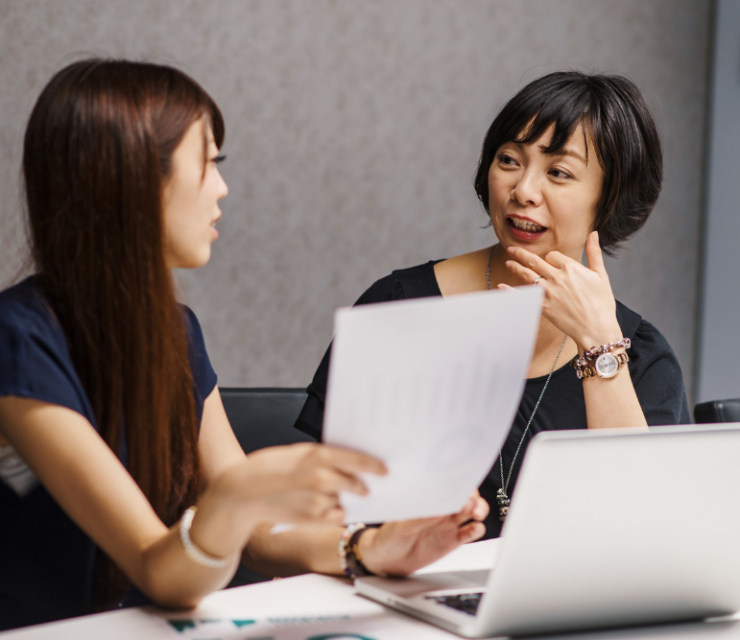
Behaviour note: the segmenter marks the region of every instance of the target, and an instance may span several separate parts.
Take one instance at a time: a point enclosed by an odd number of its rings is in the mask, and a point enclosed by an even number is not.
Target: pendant
[[[496,497],[498,503],[499,509],[499,519],[502,523],[504,521],[508,513],[509,508],[510,500],[503,488],[502,489],[498,489]]]

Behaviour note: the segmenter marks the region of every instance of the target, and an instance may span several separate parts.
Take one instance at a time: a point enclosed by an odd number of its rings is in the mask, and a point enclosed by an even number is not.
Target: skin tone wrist
[[[379,530],[376,528],[369,528],[360,538],[358,546],[362,560],[362,564],[372,573],[378,575],[383,576],[387,575],[378,563],[373,551],[373,545]]]
[[[614,322],[610,326],[606,323],[600,326],[584,328],[584,333],[578,337],[571,336],[574,340],[578,348],[579,353],[583,354],[585,350],[591,349],[593,347],[616,342],[620,340],[624,337],[620,327],[615,318]],[[617,352],[624,349],[616,349],[615,352]]]

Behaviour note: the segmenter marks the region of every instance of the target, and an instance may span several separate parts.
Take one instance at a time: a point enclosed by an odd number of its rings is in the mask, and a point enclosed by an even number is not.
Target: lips
[[[506,218],[507,226],[514,237],[521,240],[534,240],[542,236],[547,230],[547,228],[534,222],[526,218],[515,216],[510,216]]]
[[[218,239],[219,235],[219,233],[217,229],[216,228],[216,224],[221,217],[221,214],[220,214],[212,221],[210,226],[211,230],[212,239],[214,240]]]

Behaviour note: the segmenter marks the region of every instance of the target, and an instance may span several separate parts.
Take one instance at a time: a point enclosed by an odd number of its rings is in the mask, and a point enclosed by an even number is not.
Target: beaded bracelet
[[[623,347],[628,350],[631,346],[631,342],[630,338],[624,338],[614,343],[609,343],[598,347],[594,346],[589,350],[584,350],[584,357],[589,361],[593,361],[603,354],[611,351],[616,348]]]
[[[622,347],[628,350],[631,346],[631,340],[627,337],[617,342],[605,344],[599,347],[594,346],[589,350],[585,350],[583,356],[577,355],[571,360],[571,365],[576,371],[578,379],[585,379],[596,376],[603,378],[611,378],[615,376],[621,366],[629,362],[629,357],[626,351],[615,354],[610,353],[613,349]]]
[[[190,537],[190,530],[194,516],[197,510],[197,506],[192,506],[184,512],[180,522],[180,538],[186,554],[190,559],[199,564],[212,568],[222,568],[228,565],[230,558],[217,558],[205,553],[194,543]]]

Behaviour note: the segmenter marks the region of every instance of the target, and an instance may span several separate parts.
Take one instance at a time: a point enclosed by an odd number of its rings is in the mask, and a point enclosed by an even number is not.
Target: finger
[[[480,538],[485,534],[486,530],[485,526],[479,522],[470,522],[472,523],[459,528],[457,534],[457,539],[460,545],[475,541]]]
[[[341,508],[337,496],[332,496],[316,491],[298,491],[282,495],[284,503],[281,509],[283,513],[278,516],[277,521],[293,522],[294,523],[322,521],[330,516],[336,518],[336,510]],[[279,501],[280,496],[276,496]]]
[[[420,533],[426,529],[432,529],[440,525],[450,516],[437,516],[434,517],[384,523],[381,527],[393,527],[394,536],[401,539],[413,538],[417,537]]]
[[[361,479],[356,476],[345,473],[335,468],[329,467],[319,467],[308,472],[308,476],[304,476],[304,482],[313,489],[327,495],[337,495],[340,491],[345,491],[364,496],[368,494],[369,490]]]
[[[513,260],[506,261],[506,267],[515,275],[521,279],[523,283],[529,285],[534,284],[535,279],[542,275],[528,268]],[[547,279],[541,276],[537,284],[543,284]]]
[[[504,290],[513,291],[517,290],[515,288],[503,283],[499,283],[496,288],[500,290]]]
[[[451,516],[452,520],[455,524],[457,526],[474,519],[472,514],[477,503],[475,498],[471,496],[461,510],[457,513]]]
[[[490,511],[490,507],[486,500],[479,496],[475,499],[475,504],[472,511],[472,515],[475,520],[481,521],[485,519],[488,515]]]
[[[345,512],[343,508],[336,506],[328,511],[324,519],[327,523],[336,524],[343,524],[345,519]]]
[[[569,263],[581,264],[576,261],[558,251],[550,251],[545,257],[546,262],[554,267],[558,269],[562,269],[566,267]]]
[[[387,468],[382,461],[363,453],[346,449],[325,445],[317,449],[318,454],[325,462],[347,474],[353,475],[362,472],[371,473],[382,476],[388,473]]]
[[[593,231],[588,237],[586,245],[586,253],[589,269],[590,269],[602,275],[607,275],[602,252],[597,231]]]
[[[523,266],[547,278],[555,275],[556,269],[547,262],[535,254],[527,250],[520,247],[509,247],[508,252],[513,258]]]

